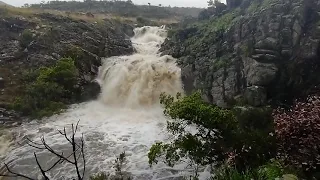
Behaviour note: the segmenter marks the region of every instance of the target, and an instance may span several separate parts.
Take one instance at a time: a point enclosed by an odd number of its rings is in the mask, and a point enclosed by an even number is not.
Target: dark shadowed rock
[[[265,88],[257,86],[249,86],[251,87],[247,87],[245,92],[244,95],[246,101],[249,105],[256,106],[260,106],[265,104],[267,99],[266,91]]]

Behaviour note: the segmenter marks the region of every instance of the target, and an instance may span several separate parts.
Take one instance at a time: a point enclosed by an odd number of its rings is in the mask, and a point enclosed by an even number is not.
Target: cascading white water
[[[161,44],[166,36],[166,32],[165,29],[156,27],[143,27],[135,29],[135,35],[132,39],[133,44],[137,52],[135,55],[115,57],[105,59],[102,67],[101,68],[97,79],[102,88],[101,98],[106,104],[114,106],[129,107],[134,108],[144,106],[158,105],[160,93],[165,92],[172,95],[179,93],[177,92],[182,92],[181,75],[181,70],[176,65],[175,60],[170,56],[161,56],[157,53]]]
[[[103,65],[100,69],[97,79],[102,88],[101,96],[98,100],[75,105],[71,106],[66,112],[44,119],[39,122],[35,121],[26,123],[19,127],[11,130],[18,142],[25,144],[10,146],[11,150],[6,154],[5,162],[13,161],[15,171],[24,174],[39,174],[33,155],[35,149],[26,145],[23,139],[26,137],[37,140],[43,135],[50,146],[57,150],[66,151],[70,148],[63,136],[58,133],[56,129],[63,129],[63,127],[70,127],[70,123],[75,123],[80,119],[78,134],[83,133],[85,138],[87,167],[86,174],[98,172],[113,172],[113,164],[116,156],[125,151],[127,155],[127,160],[126,165],[123,170],[132,173],[134,178],[138,180],[161,179],[176,179],[182,176],[186,165],[183,164],[170,168],[161,163],[149,168],[147,154],[150,147],[157,141],[166,141],[168,137],[166,134],[166,119],[159,104],[159,96],[162,91],[171,94],[175,94],[182,91],[180,76],[180,70],[175,63],[175,59],[169,56],[161,56],[157,53],[161,44],[164,40],[166,36],[166,30],[162,27],[144,27],[135,29],[135,35],[132,39],[132,41],[137,53],[130,56],[124,56],[107,58],[103,60]],[[61,164],[49,175],[54,179],[69,179],[74,173],[73,168],[65,164]],[[48,166],[54,162],[54,157],[48,155],[45,151],[37,150],[41,165]]]

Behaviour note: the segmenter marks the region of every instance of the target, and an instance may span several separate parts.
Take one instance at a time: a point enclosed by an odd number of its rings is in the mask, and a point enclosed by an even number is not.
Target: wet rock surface
[[[2,108],[0,106],[0,127],[3,126],[13,126],[17,125],[21,123],[21,119],[20,115],[16,112],[11,110],[6,110],[8,109]]]
[[[182,69],[182,78],[187,91],[199,89],[210,102],[223,106],[227,105],[229,100],[241,96],[253,105],[259,106],[271,101],[283,101],[302,94],[307,94],[320,83],[319,73],[320,57],[320,2],[315,0],[271,1],[263,2],[254,9],[254,3],[259,2],[255,0],[246,0],[236,9],[232,9],[235,4],[232,0],[227,13],[239,13],[226,28],[220,32],[215,30],[215,25],[210,30],[210,21],[205,27],[207,31],[215,32],[207,36],[202,35],[208,32],[194,25],[177,31],[172,38],[166,40],[161,49],[164,54],[169,54],[179,59],[179,64]],[[223,17],[211,17],[212,21],[218,21]]]

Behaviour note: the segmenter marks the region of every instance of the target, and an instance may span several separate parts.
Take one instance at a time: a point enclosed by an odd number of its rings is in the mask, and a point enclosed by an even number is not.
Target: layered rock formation
[[[179,64],[182,70],[184,85],[187,92],[200,89],[207,101],[223,106],[227,106],[231,103],[238,101],[243,101],[255,106],[263,105],[272,100],[279,102],[290,100],[294,97],[303,94],[308,94],[320,81],[319,71],[320,59],[320,2],[316,0],[244,0],[239,8],[232,7],[222,16],[214,16],[209,20],[182,28],[176,31],[171,38],[167,39],[162,48],[163,54],[170,54],[179,59]]]
[[[45,13],[24,15],[11,15],[5,14],[0,20],[0,107],[8,108],[15,98],[24,87],[21,81],[26,71],[43,67],[47,67],[55,64],[61,57],[71,57],[75,60],[75,64],[79,71],[79,82],[78,86],[82,88],[83,96],[79,101],[91,99],[98,95],[99,91],[99,86],[93,82],[98,72],[98,68],[101,64],[101,57],[107,57],[133,53],[133,48],[129,37],[133,32],[133,26],[109,20],[105,20],[100,22],[79,20],[69,18]],[[0,117],[6,114],[2,108]]]

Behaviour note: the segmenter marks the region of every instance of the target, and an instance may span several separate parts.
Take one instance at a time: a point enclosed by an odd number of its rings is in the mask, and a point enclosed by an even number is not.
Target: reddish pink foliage
[[[273,113],[275,124],[275,131],[278,142],[278,153],[279,157],[296,166],[302,167],[306,170],[318,169],[320,165],[320,96],[311,96],[304,102],[296,102],[292,108],[288,111],[281,109],[276,109]]]

